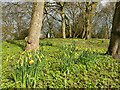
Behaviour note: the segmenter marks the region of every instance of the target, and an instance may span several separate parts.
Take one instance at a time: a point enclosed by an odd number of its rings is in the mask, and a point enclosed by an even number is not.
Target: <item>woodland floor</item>
[[[37,73],[39,79],[36,80],[36,85],[35,83],[31,84],[29,87],[33,87],[33,84],[36,86],[34,87],[43,88],[48,88],[46,87],[55,88],[100,88],[98,87],[105,88],[120,88],[120,82],[119,69],[117,68],[120,68],[118,60],[112,59],[112,57],[108,55],[104,55],[108,47],[109,41],[110,40],[102,39],[92,39],[88,40],[76,39],[42,39],[44,40],[40,40],[40,51],[38,55],[39,56],[41,60],[39,69]],[[14,78],[10,75],[13,75],[15,67],[17,61],[20,60],[20,56],[22,55],[24,51],[25,43],[23,40],[15,40],[13,41],[3,41],[2,44],[2,82],[1,87],[4,88],[11,88],[28,87],[23,85],[21,81]],[[29,56],[25,55],[24,53],[24,58]],[[33,60],[37,58],[35,57],[34,56]],[[44,54],[42,54],[42,58],[40,52]],[[26,85],[29,83],[25,84]]]

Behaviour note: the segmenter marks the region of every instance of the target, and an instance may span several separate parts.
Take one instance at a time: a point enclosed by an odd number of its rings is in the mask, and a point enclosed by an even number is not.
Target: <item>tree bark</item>
[[[85,25],[84,24],[84,29],[81,34],[81,38],[90,39],[91,38],[92,24],[92,18],[95,12],[96,7],[97,3],[95,2],[85,2],[85,13],[83,17],[84,17],[84,21]]]
[[[61,8],[61,12],[62,24],[61,26],[63,38],[66,38],[66,34],[65,29],[66,28],[65,21],[65,15],[64,6],[64,2],[60,2]]]
[[[33,11],[32,18],[30,26],[29,34],[27,38],[26,39],[26,44],[27,42],[25,50],[35,50],[39,48],[39,40],[40,34],[42,23],[43,9],[44,11],[43,7],[44,9],[44,0],[40,1],[42,2],[34,2],[33,5],[33,9],[32,13]]]
[[[66,16],[64,17],[67,19],[69,28],[69,38],[72,38],[72,28],[70,23],[70,19]]]
[[[107,51],[106,54],[112,55],[113,58],[120,59],[120,1],[116,3],[115,12],[114,11],[113,21],[111,35],[109,46]]]

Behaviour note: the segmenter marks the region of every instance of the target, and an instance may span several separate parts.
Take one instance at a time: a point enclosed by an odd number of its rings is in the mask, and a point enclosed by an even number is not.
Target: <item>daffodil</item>
[[[26,53],[24,52],[20,53],[23,55]]]
[[[30,60],[29,63],[31,65],[35,62],[32,60]]]

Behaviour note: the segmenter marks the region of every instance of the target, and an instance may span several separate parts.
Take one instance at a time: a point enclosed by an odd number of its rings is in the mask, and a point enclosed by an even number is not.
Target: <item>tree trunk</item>
[[[27,42],[26,46],[27,45],[25,49],[26,50],[35,50],[39,48],[39,40],[40,34],[42,23],[43,9],[44,11],[43,7],[44,9],[44,0],[40,1],[42,2],[34,2],[33,5],[33,13],[31,23],[28,37],[26,39],[26,44]]]
[[[86,32],[85,36],[86,34],[85,39],[90,39],[91,37],[91,32],[90,34],[91,30],[91,26],[90,23],[91,25],[90,21],[91,17],[90,19],[90,14],[86,15],[87,17],[86,25],[87,23],[86,28]]]
[[[81,34],[85,36],[81,36],[84,37],[86,39],[90,39],[91,38],[92,24],[92,18],[94,14],[96,7],[97,4],[94,2],[86,2],[85,11],[85,17],[84,15],[85,19],[85,30],[82,32],[86,34]]]
[[[82,39],[86,38],[85,37],[85,24],[82,29],[81,38]]]
[[[62,24],[62,28],[61,26],[63,38],[66,38],[65,27],[66,29],[65,20],[65,15],[64,6],[64,2],[60,2],[61,8],[61,12]]]
[[[66,38],[65,27],[65,16],[63,12],[62,17],[62,28],[63,38]]]
[[[69,31],[69,37],[72,38],[72,30],[70,22],[70,19],[68,19]]]
[[[85,39],[89,39],[90,37],[89,36],[90,32],[89,34],[90,28],[90,11],[88,6],[89,4],[89,2],[84,2],[86,3],[85,6],[85,37],[84,35]]]
[[[110,41],[108,49],[109,50],[105,53],[111,55],[112,55],[113,58],[120,59],[120,1],[116,3],[115,12],[113,18],[112,30],[111,35]]]

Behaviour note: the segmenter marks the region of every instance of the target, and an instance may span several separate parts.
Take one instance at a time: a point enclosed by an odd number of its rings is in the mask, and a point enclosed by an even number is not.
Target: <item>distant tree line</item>
[[[38,32],[39,34],[42,33],[41,37],[48,38],[79,38],[83,39],[96,38],[103,38],[107,39],[110,37],[110,33],[112,24],[112,20],[114,9],[114,3],[107,3],[106,6],[101,6],[103,5],[99,2],[57,2],[53,1],[55,2],[45,2],[44,5],[44,13],[42,23],[42,28],[41,32]],[[16,39],[24,39],[28,34],[30,26],[30,22],[31,20],[33,3],[31,2],[18,2],[12,3],[8,2],[2,4],[2,11],[3,9],[2,17],[3,21],[2,22],[2,38],[3,40]]]

